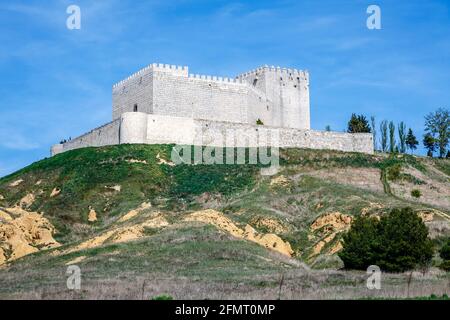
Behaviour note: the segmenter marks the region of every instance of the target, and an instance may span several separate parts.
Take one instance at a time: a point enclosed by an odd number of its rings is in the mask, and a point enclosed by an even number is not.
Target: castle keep
[[[373,153],[373,142],[371,134],[354,134],[334,132],[315,131],[310,129],[309,73],[305,71],[265,66],[242,74],[233,79],[211,76],[189,74],[187,67],[156,64],[152,64],[113,86],[112,122],[107,124],[66,143],[54,145],[51,150],[52,155],[73,149],[91,146],[100,146],[129,143],[202,145],[236,147],[263,146],[314,148]],[[269,141],[260,137],[273,136],[275,131],[277,138]]]

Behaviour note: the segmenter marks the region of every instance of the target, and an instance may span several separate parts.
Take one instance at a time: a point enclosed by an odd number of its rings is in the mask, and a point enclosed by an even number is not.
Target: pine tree
[[[409,150],[410,149],[412,154],[413,152],[414,154],[414,150],[417,149],[418,142],[417,139],[413,133],[412,129],[410,128],[409,127],[408,133],[406,137],[406,144]]]
[[[368,121],[364,115],[357,115],[353,113],[349,122],[348,123],[348,127],[347,132],[352,133],[370,133],[371,131]]]

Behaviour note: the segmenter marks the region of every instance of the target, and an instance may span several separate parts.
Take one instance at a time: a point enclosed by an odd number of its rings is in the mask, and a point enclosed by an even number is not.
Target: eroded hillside
[[[443,237],[450,235],[450,161],[427,159],[404,155],[392,156],[295,149],[282,150],[280,171],[272,177],[259,174],[261,167],[256,165],[175,165],[170,161],[171,146],[120,145],[111,147],[74,150],[39,162],[0,180],[0,265],[0,279],[5,283],[19,283],[21,289],[26,291],[40,283],[45,287],[55,285],[51,275],[59,274],[64,266],[75,263],[89,272],[93,279],[105,279],[126,274],[144,275],[150,273],[153,278],[164,279],[168,276],[209,281],[239,281],[271,283],[266,277],[285,272],[307,272],[308,268],[337,270],[343,265],[336,254],[342,247],[340,240],[357,215],[383,215],[394,207],[410,206],[425,221],[437,246]],[[0,294],[15,294],[13,286],[0,288]],[[27,284],[20,272],[26,269],[34,269],[27,276]],[[420,197],[413,197],[413,190],[419,190]]]

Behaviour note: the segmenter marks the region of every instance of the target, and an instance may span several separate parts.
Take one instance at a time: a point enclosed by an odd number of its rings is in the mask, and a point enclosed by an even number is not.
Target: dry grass
[[[56,277],[54,282],[44,283],[35,289],[7,294],[0,294],[0,299],[33,299],[40,300],[67,299],[100,300],[106,299],[147,300],[159,295],[167,294],[177,299],[199,300],[210,299],[226,300],[239,299],[251,300],[262,299],[274,300],[279,298],[284,300],[335,299],[360,299],[364,298],[389,299],[399,299],[429,296],[434,293],[439,296],[450,293],[450,276],[434,269],[426,273],[416,272],[412,274],[411,284],[407,285],[411,273],[395,274],[383,274],[381,290],[370,290],[366,288],[367,275],[363,272],[345,271],[315,271],[293,270],[282,274],[275,274],[271,276],[257,276],[250,282],[231,282],[194,280],[185,278],[169,277],[157,274],[143,275],[128,273],[109,279],[83,279],[81,289],[77,291],[72,291],[65,288],[65,277]],[[281,287],[279,279],[283,279]]]

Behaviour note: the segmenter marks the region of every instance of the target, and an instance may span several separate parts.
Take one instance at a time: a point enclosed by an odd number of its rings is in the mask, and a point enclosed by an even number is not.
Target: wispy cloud
[[[96,1],[88,0],[57,0],[45,2],[38,0],[13,0],[0,2],[0,20],[2,24],[0,35],[0,72],[3,80],[0,89],[0,160],[0,173],[17,168],[12,163],[25,164],[47,155],[51,144],[69,136],[73,137],[111,119],[111,85],[149,63],[156,62],[189,65],[191,72],[231,76],[263,64],[309,69],[311,76],[312,125],[321,130],[328,121],[335,128],[343,128],[349,114],[356,112],[370,113],[379,117],[421,125],[423,114],[437,107],[449,105],[450,65],[450,23],[448,16],[450,6],[447,0],[412,0],[405,2],[378,0],[382,10],[383,27],[382,31],[370,31],[365,27],[366,11],[365,2],[325,0],[321,1],[269,0],[252,1],[164,0],[141,1],[121,0]],[[82,13],[82,30],[71,31],[66,28],[66,7],[71,4],[80,5]]]
[[[13,128],[0,128],[0,146],[7,149],[16,150],[30,150],[39,148],[39,144],[34,141],[33,137],[27,137],[24,133],[17,129]]]

